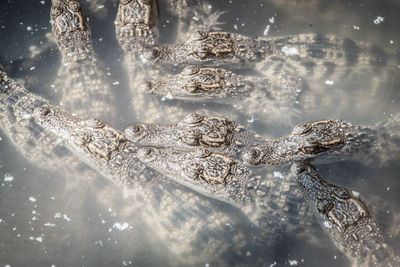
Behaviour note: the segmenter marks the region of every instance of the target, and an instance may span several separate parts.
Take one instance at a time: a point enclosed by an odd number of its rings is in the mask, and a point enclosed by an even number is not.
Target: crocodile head
[[[178,135],[181,142],[189,146],[216,147],[226,146],[231,144],[234,135],[235,127],[234,123],[226,118],[214,116],[206,116],[196,113],[189,113],[183,120],[178,123],[177,128]]]
[[[85,155],[85,158],[90,158],[103,163],[109,161],[112,152],[118,149],[119,146],[125,139],[122,133],[114,129],[107,124],[97,119],[83,120],[75,117],[69,113],[62,111],[58,108],[47,105],[36,108],[34,111],[33,115],[38,124],[61,139],[79,153]]]
[[[54,35],[58,38],[66,34],[77,31],[89,31],[86,20],[82,12],[81,8],[80,3],[74,0],[51,0],[51,8],[50,15],[52,22],[52,27]]]
[[[166,64],[196,64],[205,62],[212,63],[217,61],[220,63],[233,63],[235,56],[235,52],[234,41],[230,33],[226,32],[217,32],[196,31],[192,35],[185,43],[178,45],[154,47],[145,51],[142,55],[142,60],[154,63],[158,62]]]
[[[171,146],[200,146],[206,148],[216,148],[230,145],[233,141],[235,132],[242,130],[231,121],[223,117],[211,116],[207,116],[196,113],[190,113],[182,120],[174,124],[156,125],[158,124],[139,124],[131,125],[125,128],[124,133],[127,139],[134,142],[137,142],[143,145],[162,146],[170,145]]]
[[[199,100],[207,98],[224,98],[227,96],[234,96],[238,94],[242,91],[248,90],[251,88],[243,88],[246,86],[240,76],[222,68],[204,67],[190,65],[184,68],[179,74],[168,76],[167,78],[151,81],[147,81],[143,86],[144,91],[160,96],[166,96],[168,95],[178,99]]]
[[[267,141],[264,143],[245,150],[242,157],[244,161],[252,165],[267,164],[280,164],[292,161],[297,161],[311,159],[326,154],[339,154],[347,149],[349,149],[347,145],[348,141],[352,134],[349,124],[338,120],[324,120],[308,123],[302,123],[295,126],[293,130],[288,136],[272,141]]]
[[[156,28],[154,27],[158,16],[156,2],[155,0],[120,0],[117,16],[115,21],[117,37],[123,48],[138,51],[145,47],[153,46],[156,33]]]
[[[218,59],[228,58],[232,58],[235,52],[233,39],[230,33],[226,32],[217,32],[195,31],[185,45],[188,50],[189,55],[196,59],[200,61],[206,61]]]
[[[325,227],[338,229],[339,231],[344,232],[349,226],[356,225],[360,220],[369,216],[369,213],[364,203],[348,190],[346,188],[334,185],[328,183],[320,177],[315,168],[310,165],[300,163],[296,163],[291,166],[291,171],[310,202],[318,218],[321,220]]]
[[[171,151],[170,149],[149,147],[144,147],[139,149],[137,154],[139,159],[149,166],[161,172],[177,177],[183,177],[185,182],[195,187],[196,182],[203,181],[209,184],[225,184],[230,182],[231,178],[235,175],[237,164],[235,160],[222,154],[214,153],[207,149],[199,148],[189,152]]]

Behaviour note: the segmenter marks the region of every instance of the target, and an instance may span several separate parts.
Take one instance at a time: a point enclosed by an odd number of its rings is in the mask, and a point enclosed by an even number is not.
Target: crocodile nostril
[[[132,131],[136,133],[140,132],[141,129],[140,126],[134,126],[132,130],[134,130]]]
[[[141,156],[147,156],[151,154],[152,150],[151,148],[145,147],[144,148],[140,148],[138,151],[138,155]]]
[[[50,113],[50,109],[46,106],[43,106],[41,107],[37,110],[37,112],[41,117],[43,117],[49,114]]]
[[[151,92],[153,85],[151,81],[146,81],[141,85],[140,90],[143,91]]]

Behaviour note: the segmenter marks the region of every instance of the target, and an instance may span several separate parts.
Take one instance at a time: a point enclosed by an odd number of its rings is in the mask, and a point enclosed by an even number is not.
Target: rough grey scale
[[[365,204],[356,196],[344,187],[330,184],[321,177],[313,166],[302,163],[294,163],[291,168],[291,171],[298,183],[315,216],[323,227],[329,234],[341,251],[345,253],[353,262],[354,266],[399,266],[400,262],[400,258],[394,255],[392,251],[385,242],[380,230],[371,216]]]
[[[83,13],[79,2],[72,0],[51,0],[51,7],[50,16],[52,24],[52,31],[62,56],[62,61],[54,87],[55,89],[60,90],[60,103],[64,108],[81,116],[93,116],[108,119],[115,117],[116,110],[115,105],[114,96],[107,79],[105,68],[98,59],[93,49],[91,34],[88,22]]]
[[[390,162],[399,158],[400,152],[400,140],[399,129],[400,113],[385,121],[380,122],[374,126],[357,126],[347,122],[339,120],[324,120],[307,123],[297,124],[289,135],[273,140],[269,140],[253,147],[245,149],[242,156],[243,160],[248,163],[253,165],[272,164],[281,164],[294,161],[313,160],[314,158],[318,160],[329,159],[342,159],[350,156],[354,159],[358,159],[359,162],[368,165],[372,163],[376,166],[381,166],[386,165]]]
[[[197,113],[190,113],[182,120],[175,123],[146,123],[134,124],[126,127],[124,131],[125,137],[129,140],[143,146],[170,147],[176,150],[197,147],[209,148],[231,156],[238,156],[242,149],[262,142],[263,138],[252,131],[246,129],[241,125],[236,122],[220,116],[208,116]]]

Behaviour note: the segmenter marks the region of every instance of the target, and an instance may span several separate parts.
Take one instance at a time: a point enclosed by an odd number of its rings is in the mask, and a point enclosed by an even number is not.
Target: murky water
[[[132,200],[119,186],[100,176],[95,179],[73,177],[63,174],[46,172],[35,167],[20,155],[0,131],[0,264],[13,266],[30,265],[62,265],[94,265],[172,266],[182,264],[199,266],[214,262],[214,254],[210,252],[209,259],[199,262],[188,262],[170,253],[173,244],[166,242],[162,233],[152,232],[151,221],[146,221],[132,205]],[[386,49],[399,51],[400,2],[394,1],[324,1],[320,0],[304,1],[256,1],[222,0],[213,2],[213,9],[229,11],[221,17],[226,23],[221,29],[251,36],[275,36],[310,32],[335,34],[339,36],[365,41]],[[50,0],[28,0],[4,1],[0,5],[0,59],[11,77],[24,79],[27,88],[50,99],[54,96],[53,82],[60,60],[56,45],[46,37],[50,32],[49,16]],[[322,102],[314,109],[303,110],[302,115],[289,124],[273,122],[269,123],[267,111],[239,118],[241,124],[267,137],[285,136],[297,122],[329,118],[348,120],[356,124],[370,125],[378,121],[385,120],[400,110],[398,103],[400,99],[399,86],[395,78],[382,84],[377,92],[365,90],[362,77],[346,85],[330,84],[321,85]],[[236,230],[248,234],[247,247],[243,248],[243,254],[227,253],[223,257],[226,265],[254,265],[253,259],[261,259],[265,266],[297,265],[302,266],[346,266],[350,263],[329,240],[324,232],[314,223],[316,240],[312,242],[305,242],[293,233],[283,234],[280,241],[268,246],[254,226],[239,210],[217,201],[201,197],[215,209],[227,214]],[[399,165],[395,164],[384,168],[367,167],[355,161],[347,160],[338,163],[318,165],[320,173],[331,182],[357,191],[374,212],[389,244],[400,254],[400,243],[398,225],[400,183],[398,179]],[[138,121],[141,117],[130,113],[129,106],[128,80],[122,66],[123,54],[115,39],[114,24],[116,9],[112,1],[88,1],[83,1],[83,7],[89,17],[95,49],[104,61],[110,74],[110,82],[119,95],[120,103],[120,119],[110,123],[119,129],[129,123]],[[161,31],[171,31],[173,22],[163,14],[161,2],[160,15]],[[193,111],[197,108],[212,108],[212,104],[202,105],[193,105]],[[274,168],[267,169],[286,172],[288,167]],[[390,205],[374,202],[379,198],[387,201]],[[196,242],[208,243],[200,238]]]

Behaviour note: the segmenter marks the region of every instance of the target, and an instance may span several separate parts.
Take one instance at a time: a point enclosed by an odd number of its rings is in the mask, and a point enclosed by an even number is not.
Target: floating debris
[[[299,55],[299,52],[297,48],[293,47],[288,47],[284,46],[282,49],[282,52],[287,56]]]
[[[124,223],[120,224],[122,223],[115,223],[113,226],[113,228],[118,230],[122,231],[128,228],[129,226],[129,224],[125,222]]]
[[[11,174],[7,173],[4,175],[4,181],[6,182],[10,182],[14,180],[14,178]]]
[[[380,16],[377,16],[375,20],[374,21],[373,20],[374,24],[379,24],[383,22],[384,21],[384,17]]]

